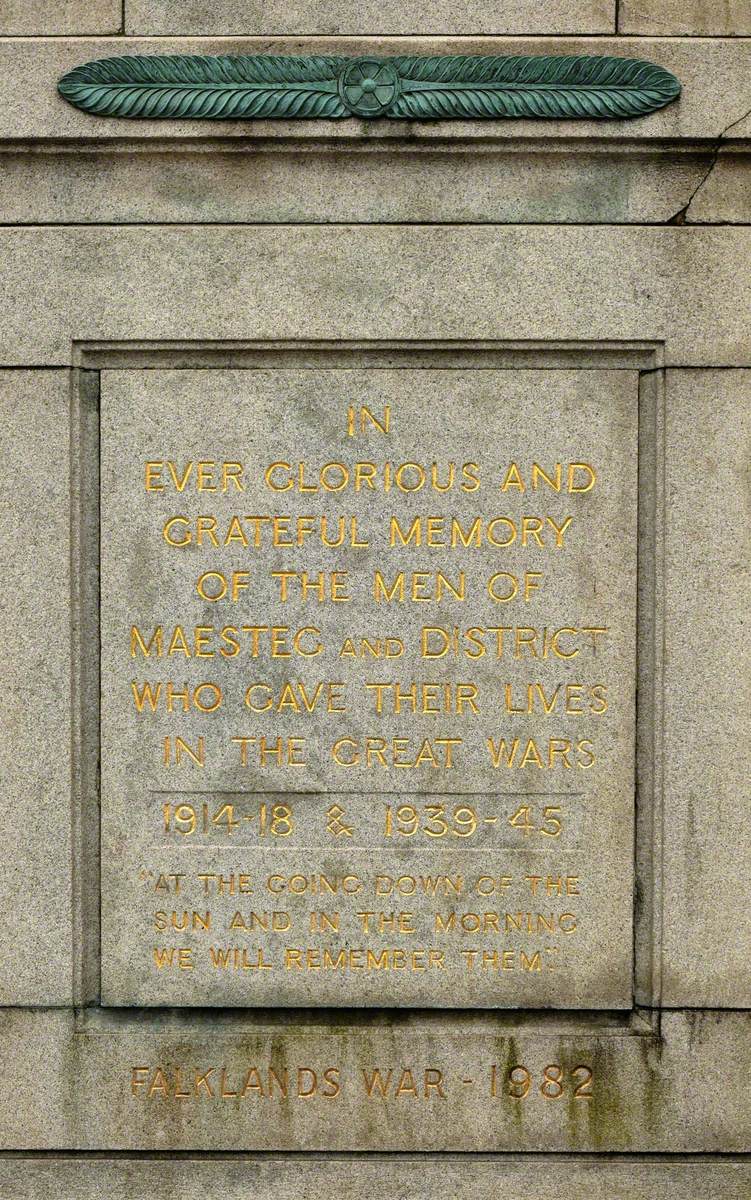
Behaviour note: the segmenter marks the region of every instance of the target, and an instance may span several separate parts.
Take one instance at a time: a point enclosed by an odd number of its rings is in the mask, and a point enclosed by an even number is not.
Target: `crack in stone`
[[[719,134],[712,148],[712,156],[708,168],[697,184],[687,202],[667,223],[671,225],[683,225],[689,223],[688,219],[691,206],[708,181],[718,163],[723,144],[731,130],[751,116],[751,108],[749,110],[727,125]]]
[[[735,120],[723,129],[719,136],[720,142],[727,137],[728,133],[739,124],[740,124],[751,116],[751,108],[749,110],[736,120]]]

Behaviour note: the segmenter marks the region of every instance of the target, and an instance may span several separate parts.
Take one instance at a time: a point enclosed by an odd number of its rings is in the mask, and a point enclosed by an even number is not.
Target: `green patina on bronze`
[[[644,61],[606,56],[455,56],[413,57],[165,56],[120,56],[87,63],[66,74],[58,83],[60,94],[77,108],[96,115],[127,118],[236,119],[337,119],[352,117],[409,120],[529,118],[566,119],[623,119],[646,115],[678,98],[680,82],[668,70]]]

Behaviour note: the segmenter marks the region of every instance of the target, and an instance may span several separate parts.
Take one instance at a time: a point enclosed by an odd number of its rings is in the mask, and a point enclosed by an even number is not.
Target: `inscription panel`
[[[635,371],[296,369],[103,371],[101,395],[102,901],[103,1000],[114,1005],[527,1007],[630,1008],[632,944],[637,377]]]

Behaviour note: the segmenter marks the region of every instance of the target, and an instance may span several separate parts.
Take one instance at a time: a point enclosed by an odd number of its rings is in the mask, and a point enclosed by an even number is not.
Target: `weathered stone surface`
[[[76,66],[93,59],[126,54],[311,54],[311,38],[161,38],[72,39],[20,43],[13,39],[0,40],[0,137],[61,139],[77,137],[87,139],[131,138],[143,140],[269,137],[341,139],[351,142],[381,138],[403,140],[406,132],[418,146],[428,141],[544,138],[554,141],[588,137],[600,141],[715,138],[749,111],[746,81],[751,71],[751,41],[715,38],[701,40],[594,37],[564,38],[525,37],[497,38],[480,37],[452,38],[315,38],[314,53],[352,55],[455,54],[459,44],[462,53],[507,55],[584,54],[609,55],[646,59],[672,71],[683,84],[680,100],[642,119],[623,121],[550,120],[458,121],[407,123],[391,121],[227,121],[133,120],[97,117],[73,108],[56,93],[56,80]]]
[[[286,1157],[151,1160],[55,1156],[42,1158],[0,1159],[0,1186],[17,1200],[114,1200],[169,1200],[176,1194],[187,1200],[203,1200],[208,1194],[221,1194],[224,1200],[246,1200],[249,1195],[265,1200],[295,1200],[334,1192],[342,1200],[360,1200],[364,1193],[376,1200],[390,1200],[397,1185],[401,1200],[421,1200],[440,1191],[462,1200],[515,1200],[522,1193],[531,1200],[545,1200],[553,1183],[564,1195],[585,1195],[591,1200],[672,1200],[678,1194],[685,1200],[746,1200],[751,1186],[751,1166],[743,1158],[703,1156],[684,1160],[621,1156],[617,1159],[597,1156],[534,1155],[468,1159],[443,1156],[432,1163],[418,1157],[369,1157],[292,1159]]]
[[[476,145],[452,144],[416,150],[411,142],[373,141],[365,148],[298,142],[278,148],[259,140],[238,145],[228,140],[205,150],[95,149],[57,149],[49,153],[4,152],[0,177],[0,219],[5,223],[170,222],[399,222],[650,223],[668,221],[685,207],[714,163],[712,148],[587,147],[580,142]],[[747,198],[751,183],[748,156],[734,158],[731,172],[717,170],[690,205],[689,220],[744,220],[751,209]]]
[[[663,1002],[669,1005],[749,1007],[751,1003],[751,969],[747,952],[751,926],[750,840],[743,809],[750,769],[751,660],[747,629],[751,598],[749,579],[748,464],[751,451],[751,373],[739,371],[670,371],[667,378],[666,674],[664,753],[665,785],[663,907]]]
[[[632,954],[637,375],[629,371],[443,370],[104,371],[102,377],[102,830],[103,1000],[108,1004],[590,1008],[631,1008]],[[348,414],[354,399],[390,423],[354,438]],[[164,755],[179,735],[202,759]],[[362,640],[393,649],[393,658],[375,662]],[[235,571],[242,591],[211,603]],[[246,881],[229,895],[220,878]],[[215,462],[202,484],[198,460]],[[180,891],[164,882],[178,872]]]
[[[723,4],[714,0],[622,0],[619,10],[619,31],[625,34],[642,34],[663,36],[696,35],[726,36],[731,35],[748,35],[751,31],[751,13],[745,0],[724,0]]]
[[[0,1015],[0,1043],[5,1084],[0,1097],[0,1143],[7,1149],[102,1149],[140,1151],[233,1150],[358,1152],[366,1144],[371,1151],[434,1152],[552,1152],[747,1153],[751,1148],[747,1082],[750,1069],[749,1013],[663,1012],[658,1037],[644,1022],[629,1026],[607,1020],[460,1014],[341,1015],[263,1014],[252,1024],[244,1014],[166,1014],[4,1010]],[[508,1069],[521,1065],[530,1071],[529,1092],[517,1100],[508,1094]],[[557,1099],[541,1094],[546,1066],[561,1066],[564,1091]],[[424,1070],[441,1071],[442,1098],[436,1086],[425,1088]],[[573,1097],[574,1086],[589,1090],[584,1065],[593,1071],[592,1098]],[[387,1094],[382,1098],[371,1073],[380,1068]],[[495,1094],[491,1094],[491,1065],[497,1065]],[[521,1086],[527,1076],[514,1073]]]
[[[542,8],[531,0],[487,0],[466,0],[465,4],[451,0],[418,0],[406,7],[390,0],[380,5],[372,2],[354,8],[344,0],[323,3],[319,0],[306,0],[292,5],[288,0],[259,0],[250,6],[239,0],[217,0],[215,4],[200,0],[185,5],[178,0],[126,0],[125,25],[127,34],[142,35],[318,35],[412,35],[425,33],[467,36],[479,34],[561,34],[612,33],[615,29],[615,0],[558,0]]]
[[[692,199],[686,211],[686,221],[700,223],[724,222],[736,224],[751,224],[751,160],[747,154],[729,149],[720,151],[714,166]]]
[[[746,793],[749,774],[748,529],[749,394],[751,279],[748,229],[695,227],[749,223],[749,193],[744,140],[751,136],[751,25],[740,1],[620,0],[621,26],[640,36],[613,38],[614,0],[565,0],[554,8],[525,1],[355,8],[306,0],[287,21],[282,5],[126,0],[128,28],[167,37],[105,37],[119,28],[120,4],[0,3],[0,225],[0,256],[2,430],[6,727],[0,752],[5,840],[0,871],[4,924],[0,950],[0,1193],[24,1200],[173,1200],[174,1195],[285,1196],[517,1198],[585,1195],[596,1200],[745,1200],[751,1187],[749,1108],[751,987]],[[96,372],[80,393],[93,402],[84,417],[68,397],[71,360],[100,368],[121,399],[116,424],[122,465],[137,445],[158,457],[179,444],[181,391],[154,368],[245,367],[242,377],[296,373],[305,340],[368,345],[373,377],[405,366],[405,355],[435,355],[444,369],[464,346],[491,342],[473,360],[477,375],[518,374],[518,359],[565,374],[565,346],[585,346],[575,372],[596,378],[606,355],[624,380],[643,368],[638,465],[614,527],[623,529],[639,492],[639,712],[655,738],[640,745],[636,959],[640,1001],[658,1006],[651,1014],[304,1010],[107,1010],[95,1005],[99,978],[97,762],[100,688],[84,645],[99,653],[92,587],[98,580]],[[57,96],[56,79],[79,62],[120,53],[453,53],[607,53],[651,59],[675,71],[684,86],[681,101],[640,122],[394,124],[124,122],[86,117]],[[170,423],[145,427],[151,409],[115,377],[135,367],[167,389]],[[280,445],[306,412],[323,444],[322,393],[314,390],[295,410],[274,408]],[[117,922],[110,893],[105,951],[141,917],[135,905]],[[588,423],[611,430],[625,393],[603,382],[607,406]],[[219,386],[217,370],[191,396],[193,419]],[[143,826],[144,798],[135,785],[128,834]],[[110,840],[104,871],[114,873],[127,841]],[[606,928],[606,961],[620,953],[623,929]],[[252,362],[230,342],[268,341]],[[571,37],[533,37],[530,31],[553,31],[577,17]],[[76,228],[77,223],[124,221],[151,228]],[[179,37],[196,28],[258,36]],[[668,363],[666,411],[659,396],[661,362]],[[221,450],[221,435],[206,429],[207,455]],[[471,434],[485,453],[491,421]],[[155,561],[153,575],[169,598],[170,580]],[[122,971],[109,998],[129,999]],[[37,30],[88,37],[25,39]],[[338,374],[357,375],[342,349]],[[89,1158],[45,1157],[80,1147]],[[615,563],[614,546],[588,548]],[[146,528],[132,505],[131,533]],[[551,445],[562,433],[548,412]],[[540,393],[523,393],[532,413]]]
[[[69,383],[66,371],[3,371],[0,375],[3,522],[0,537],[2,616],[4,628],[3,736],[0,740],[5,848],[0,863],[0,902],[5,915],[0,960],[0,1002],[4,1005],[64,1004],[71,1002],[72,954],[71,803],[71,669]]]
[[[751,136],[751,110],[747,110],[734,122],[728,128],[725,136],[737,141],[746,140]]]
[[[91,35],[119,33],[122,28],[122,0],[0,0],[0,36],[15,35]]]
[[[3,345],[4,361],[59,365],[70,361],[72,339],[159,340],[285,339],[464,339],[624,341],[665,340],[665,362],[680,365],[743,364],[751,357],[745,318],[749,303],[751,238],[747,229],[596,227],[339,227],[269,229],[246,227],[0,230],[0,249],[7,267],[0,281],[0,298],[6,318]]]

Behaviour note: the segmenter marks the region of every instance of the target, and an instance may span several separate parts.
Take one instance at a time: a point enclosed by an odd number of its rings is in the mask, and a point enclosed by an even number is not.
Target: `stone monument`
[[[36,4],[0,3],[4,629],[6,638],[0,1019],[0,1194],[22,1200],[186,1197],[488,1197],[743,1198],[751,1194],[751,839],[747,817],[751,691],[748,464],[751,439],[749,184],[751,28],[745,6],[648,0],[345,5],[129,0]]]

